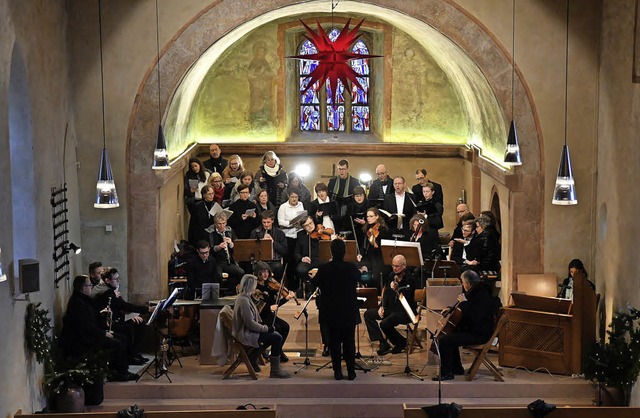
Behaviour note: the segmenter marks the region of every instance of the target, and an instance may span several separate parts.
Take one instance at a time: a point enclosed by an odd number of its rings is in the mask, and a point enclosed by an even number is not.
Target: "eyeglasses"
[[[402,265],[392,264],[393,269],[394,268],[397,268],[404,267],[404,265]]]
[[[347,171],[348,169],[349,168],[343,167],[338,167],[338,171]]]

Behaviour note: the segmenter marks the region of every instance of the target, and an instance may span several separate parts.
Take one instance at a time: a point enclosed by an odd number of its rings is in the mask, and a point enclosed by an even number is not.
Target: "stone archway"
[[[151,171],[153,145],[157,132],[158,93],[155,62],[143,77],[131,113],[127,139],[128,179],[128,265],[129,277],[154,277],[162,280],[137,280],[131,284],[130,291],[133,298],[147,299],[161,295],[166,287],[166,270],[163,265],[172,244],[163,241],[159,226],[163,200],[160,189],[182,174],[182,164],[176,164],[169,170],[160,173]],[[513,270],[531,272],[542,270],[542,221],[543,217],[542,184],[542,158],[543,144],[534,104],[528,88],[520,73],[516,71],[516,99],[521,104],[515,117],[518,122],[522,151],[526,158],[525,164],[511,172],[500,172],[492,164],[475,161],[480,169],[507,187],[511,192],[510,211],[525,211],[531,215],[526,222],[515,226],[509,240],[513,248]],[[319,3],[315,0],[301,5],[294,0],[275,0],[271,2],[215,2],[186,24],[163,49],[160,66],[162,72],[161,108],[166,109],[172,94],[188,70],[213,43],[220,41],[231,31],[247,22],[265,21],[264,16],[278,9],[281,16],[301,14],[305,5]],[[398,2],[391,0],[371,0],[372,15],[384,20],[384,10],[398,12],[429,25],[453,41],[475,63],[485,76],[501,108],[510,108],[511,92],[504,74],[510,74],[511,58],[503,47],[482,24],[451,1],[443,0],[426,0],[419,2]],[[527,246],[525,251],[518,250],[519,245]]]

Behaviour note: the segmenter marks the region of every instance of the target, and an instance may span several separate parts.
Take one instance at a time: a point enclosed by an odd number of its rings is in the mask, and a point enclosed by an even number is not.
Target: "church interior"
[[[640,28],[637,1],[585,0],[364,0],[234,0],[0,0],[0,150],[0,216],[7,221],[0,224],[0,265],[6,277],[0,284],[0,334],[5,335],[0,365],[4,377],[0,392],[0,416],[40,410],[47,404],[41,389],[43,369],[25,349],[25,313],[28,302],[40,303],[53,317],[54,332],[59,332],[75,275],[88,273],[89,263],[99,260],[120,270],[122,296],[139,304],[168,297],[168,264],[176,242],[187,239],[189,215],[184,203],[184,177],[190,157],[209,158],[209,144],[218,144],[224,158],[240,154],[246,168],[255,173],[265,152],[275,150],[287,172],[304,163],[310,170],[303,180],[308,187],[335,176],[337,161],[348,158],[351,175],[375,175],[376,166],[383,163],[392,176],[402,176],[413,186],[415,171],[424,167],[444,191],[443,234],[456,228],[456,203],[466,202],[472,212],[491,211],[498,217],[501,239],[500,299],[507,306],[520,274],[553,274],[561,284],[571,259],[581,259],[600,299],[592,328],[597,338],[605,338],[605,329],[617,310],[640,306],[640,267],[633,260],[640,237],[640,225],[633,222],[640,195],[631,191],[640,174],[636,135],[640,125],[640,91]],[[363,18],[361,40],[369,54],[366,98],[345,102],[338,116],[325,89],[311,107],[301,99],[298,61],[305,39],[305,26],[341,29],[350,20],[352,27]],[[552,204],[564,144],[569,147],[577,204]],[[120,205],[114,208],[96,208],[96,181],[105,148]],[[39,291],[21,292],[20,260],[38,260]],[[503,162],[511,120],[516,122],[522,165],[513,166]],[[159,126],[163,128],[170,167],[165,170],[152,170]],[[66,242],[61,247],[53,194],[65,189]],[[62,268],[56,255],[72,243],[82,248],[81,254],[66,254]],[[640,394],[631,392],[631,405],[640,405]]]

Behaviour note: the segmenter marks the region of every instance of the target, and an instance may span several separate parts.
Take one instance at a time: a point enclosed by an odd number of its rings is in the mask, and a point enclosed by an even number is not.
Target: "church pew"
[[[277,418],[276,410],[272,409],[258,409],[256,410],[196,410],[174,411],[144,411],[145,418]],[[96,412],[74,413],[29,414],[24,414],[19,409],[13,417],[20,418],[117,418],[117,412]]]
[[[585,406],[577,407],[559,407],[547,416],[551,418],[598,418],[605,417],[628,418],[634,418],[640,416],[640,408],[634,407],[607,407]],[[463,407],[457,418],[530,418],[534,415],[525,407]],[[427,413],[420,408],[409,408],[403,404],[404,418],[428,418]]]

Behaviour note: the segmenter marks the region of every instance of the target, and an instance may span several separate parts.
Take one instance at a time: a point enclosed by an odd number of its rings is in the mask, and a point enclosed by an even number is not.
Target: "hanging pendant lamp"
[[[504,158],[504,164],[511,166],[516,166],[522,164],[519,144],[517,134],[514,113],[515,76],[515,20],[516,0],[513,0],[512,14],[513,12],[512,21],[512,80],[511,114],[512,118],[510,125]]]
[[[566,29],[565,74],[565,126],[564,141],[553,195],[552,204],[559,205],[574,205],[578,203],[577,199],[570,157],[569,148],[567,144],[568,95],[568,57],[569,35],[569,6],[570,0],[566,1]]]
[[[119,207],[118,197],[106,146],[105,104],[104,91],[103,47],[102,34],[101,0],[99,0],[99,29],[101,76],[102,108],[102,123],[103,145],[100,162],[100,165],[96,190],[96,199],[94,204],[94,208],[104,209],[115,208]]]
[[[162,126],[161,97],[160,66],[159,43],[159,24],[158,1],[156,0],[156,35],[157,57],[157,69],[158,91],[158,113],[159,117],[158,126],[158,133],[154,152],[152,169],[157,170],[163,170],[170,169],[170,167],[167,149],[166,142]]]

